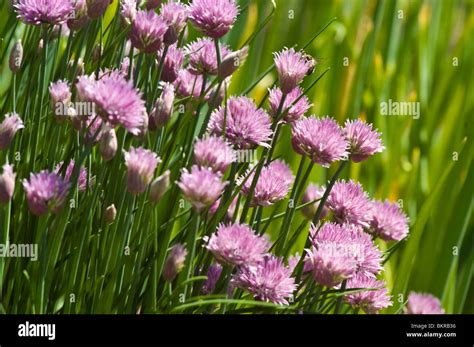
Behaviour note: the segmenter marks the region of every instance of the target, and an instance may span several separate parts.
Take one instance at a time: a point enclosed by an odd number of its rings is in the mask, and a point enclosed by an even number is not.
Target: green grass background
[[[373,123],[383,134],[386,151],[360,164],[349,164],[340,177],[359,180],[371,196],[380,199],[400,200],[410,218],[410,237],[390,259],[386,266],[385,277],[397,303],[388,312],[397,312],[410,290],[429,292],[439,297],[448,313],[474,313],[474,221],[473,217],[474,163],[473,123],[474,107],[473,79],[474,75],[474,2],[457,0],[434,1],[402,0],[379,1],[373,0],[279,0],[269,22],[253,43],[246,64],[233,76],[230,93],[239,94],[272,63],[272,53],[286,46],[302,46],[332,19],[337,18],[306,50],[319,60],[314,77],[329,67],[329,71],[308,95],[314,106],[311,112],[319,116],[330,115],[340,122],[359,117]],[[266,0],[239,1],[242,11],[234,28],[224,40],[233,48],[239,47],[273,10],[273,2]],[[3,110],[11,83],[7,50],[10,36],[20,37],[25,27],[16,23],[8,9],[8,1],[0,0],[0,105]],[[409,116],[380,116],[380,102],[389,100],[397,101],[416,101],[421,103],[421,117],[416,120]],[[275,153],[290,163],[295,173],[300,158],[291,150],[289,132],[287,128]],[[265,77],[251,93],[258,103],[277,78],[274,73]],[[324,184],[334,171],[314,168],[310,181]],[[114,13],[116,0],[105,17],[109,21]],[[302,215],[296,212],[294,226],[302,222]],[[284,212],[286,202],[273,207]],[[64,299],[64,294],[58,293],[58,306]],[[272,214],[272,208],[266,208],[264,216]],[[302,239],[293,248],[302,248]],[[346,57],[349,65],[343,65]]]

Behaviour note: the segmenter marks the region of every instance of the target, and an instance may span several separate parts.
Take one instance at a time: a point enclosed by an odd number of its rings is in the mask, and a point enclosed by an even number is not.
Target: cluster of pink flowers
[[[108,165],[123,149],[122,165],[128,192],[134,196],[150,191],[147,202],[156,204],[173,184],[175,196],[183,196],[199,230],[200,216],[215,229],[197,234],[191,245],[177,237],[165,251],[162,276],[171,286],[185,266],[190,275],[195,268],[208,275],[200,293],[213,294],[225,273],[229,293],[238,288],[257,300],[287,306],[300,289],[308,287],[300,279],[333,290],[363,289],[343,296],[346,304],[372,314],[391,306],[391,296],[382,277],[384,254],[379,248],[380,242],[403,241],[409,233],[409,219],[397,203],[372,199],[359,182],[336,178],[323,186],[309,183],[302,199],[302,214],[311,221],[304,256],[289,256],[279,248],[280,237],[273,245],[258,225],[265,207],[282,202],[291,193],[299,199],[305,185],[283,159],[272,157],[282,127],[287,127],[294,153],[307,159],[325,169],[336,163],[360,163],[385,150],[380,133],[371,124],[359,119],[345,121],[343,126],[333,118],[307,114],[312,105],[303,87],[304,78],[312,73],[316,66],[315,60],[303,51],[285,48],[274,54],[275,84],[268,90],[268,108],[260,107],[248,95],[226,95],[232,75],[245,60],[250,50],[247,46],[234,50],[219,40],[231,30],[237,19],[239,8],[235,0],[194,0],[189,3],[148,1],[145,9],[135,0],[121,0],[120,5],[120,23],[126,30],[127,44],[122,47],[130,56],[117,62],[120,68],[99,66],[80,71],[70,80],[56,80],[49,85],[49,93],[53,114],[59,123],[68,123],[79,132],[80,145],[90,150],[97,144],[96,154],[102,165]],[[59,214],[66,204],[72,187],[83,193],[95,186],[95,176],[76,160],[68,156],[68,161],[59,162],[52,171],[44,169],[22,180],[28,206],[34,215]],[[26,24],[58,26],[66,23],[70,30],[78,30],[106,12],[112,0],[18,0],[14,6],[19,18]],[[6,115],[0,126],[0,150],[5,151],[11,147],[17,132],[25,127],[18,114],[14,112]],[[435,297],[412,293],[407,302],[406,313],[443,313],[441,306]],[[16,175],[12,165],[5,164],[0,179],[0,204],[8,203],[14,196]],[[193,124],[187,134],[192,138],[173,155],[174,139],[165,139],[170,124],[179,126],[188,121]],[[236,159],[236,151],[258,151],[263,153],[257,165],[242,165]],[[206,264],[194,264],[195,243],[203,247],[210,259]],[[184,46],[188,21],[203,35]],[[70,101],[93,105],[89,113],[79,114]],[[136,53],[149,64],[151,73],[142,79],[143,68],[134,58]],[[106,220],[111,223],[118,212],[113,204],[107,208]],[[254,212],[248,223],[247,214],[246,207]],[[117,138],[118,130],[125,134],[120,143]],[[56,105],[63,105],[67,112],[57,111]],[[155,85],[147,79],[158,75]],[[185,111],[176,113],[177,105]],[[218,211],[224,219],[217,221]],[[156,135],[156,146],[150,139]],[[141,142],[136,148],[132,141]],[[241,209],[242,200],[248,205]]]
[[[237,224],[225,225],[221,224],[216,231],[207,241],[206,247],[214,256],[220,264],[237,268],[232,280],[233,286],[244,289],[251,293],[255,299],[280,304],[288,304],[288,299],[291,298],[293,293],[296,288],[295,280],[289,267],[285,266],[282,259],[274,256],[269,253],[270,244],[268,240],[263,236],[256,235],[255,231],[246,225],[235,223]],[[206,291],[209,292],[208,285]]]

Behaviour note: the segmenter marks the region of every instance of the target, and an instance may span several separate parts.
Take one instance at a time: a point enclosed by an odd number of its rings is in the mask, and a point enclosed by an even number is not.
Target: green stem
[[[337,299],[336,306],[334,312],[336,314],[338,314],[342,305],[343,295],[342,295]],[[341,290],[344,291],[346,289],[347,281],[348,280],[344,280],[341,285]]]
[[[314,217],[312,221],[314,225],[318,222],[321,216],[324,206],[329,195],[335,183],[348,161],[342,161],[339,166],[337,170],[333,176],[330,182],[325,191],[323,196],[320,201],[318,208]]]
[[[186,267],[186,276],[185,281],[189,280],[192,276],[193,270],[193,266],[196,250],[196,246],[199,228],[200,222],[200,217],[199,213],[194,211],[192,217],[192,221],[190,225],[190,229],[188,231],[187,245],[188,249],[188,257]],[[185,284],[184,295],[186,301],[189,288],[189,284]]]
[[[13,113],[16,113],[16,73],[14,73],[13,76]]]
[[[218,64],[218,68],[220,67],[221,61],[221,52],[220,48],[219,39],[217,38],[215,38],[214,41],[216,52],[217,60]]]
[[[290,208],[282,224],[282,230],[283,236],[277,246],[276,250],[276,254],[280,255],[287,241],[289,229],[294,215],[294,207],[296,195],[297,195],[298,187],[303,170],[305,162],[305,156],[302,156],[300,162],[293,186],[292,191],[290,197],[290,203],[293,204],[293,208]],[[302,182],[303,185],[306,182]]]
[[[45,90],[47,86],[46,75],[46,71],[48,51],[48,28],[43,26],[43,48],[42,63],[40,73],[40,93],[39,91],[40,104],[39,111],[37,111],[36,120],[37,120],[36,124],[35,139],[35,149],[40,148],[39,143],[39,134],[42,133],[41,128],[41,118],[43,109],[44,97]],[[32,157],[33,163],[33,168],[35,171],[37,162],[36,155]]]

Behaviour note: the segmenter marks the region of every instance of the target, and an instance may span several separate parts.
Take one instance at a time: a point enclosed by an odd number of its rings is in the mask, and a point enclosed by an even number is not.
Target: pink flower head
[[[165,263],[163,271],[163,277],[165,280],[170,282],[173,281],[177,274],[183,269],[186,257],[188,253],[186,249],[183,245],[178,243],[171,250]]]
[[[368,227],[368,223],[371,217],[372,205],[367,194],[363,189],[360,183],[357,183],[351,180],[347,182],[344,180],[339,180],[334,185],[328,197],[326,204],[333,213],[333,217],[334,221],[340,224],[348,223],[364,227]]]
[[[179,71],[177,78],[174,82],[174,84],[179,94],[184,97],[191,97],[197,100],[200,96],[201,90],[202,89],[203,79],[202,75],[194,75],[188,70],[183,69]]]
[[[308,186],[304,194],[302,199],[302,203],[305,204],[318,199],[322,198],[325,192],[326,188],[311,183]],[[308,220],[312,220],[316,213],[319,206],[319,201],[308,205],[302,208],[302,212]],[[328,212],[326,204],[323,208],[320,219],[324,219]]]
[[[157,15],[154,11],[145,11],[141,10],[137,12],[135,20],[133,21],[129,36],[131,42],[134,47],[146,53],[154,53],[159,50],[163,42],[163,38],[168,28],[168,26],[161,17]]]
[[[156,168],[161,160],[154,152],[141,147],[137,148],[131,147],[129,152],[124,151],[125,161],[127,168],[127,185],[128,191],[132,194],[139,194],[145,191],[152,179]]]
[[[17,0],[14,6],[19,18],[26,24],[40,25],[44,23],[47,24],[61,24],[66,22],[74,8],[71,0]]]
[[[24,128],[24,125],[18,114],[14,113],[6,114],[4,119],[0,125],[0,150],[6,150],[12,142],[15,135],[17,131]]]
[[[62,162],[56,165],[54,173],[63,177],[66,182],[72,183],[71,178],[74,168],[75,162],[71,159],[65,170],[63,168],[64,163]],[[87,174],[87,170],[83,165],[80,169],[78,180],[78,190],[82,192],[87,189],[87,183],[88,179]],[[89,185],[92,186],[93,182],[93,176],[89,180]],[[64,175],[61,174],[61,172],[64,172]]]
[[[125,23],[130,24],[134,22],[136,18],[137,12],[137,0],[121,0],[120,3],[120,12],[122,17],[125,22]]]
[[[361,228],[352,224],[346,224],[342,226],[346,233],[351,246],[348,251],[354,258],[356,262],[356,273],[359,273],[367,277],[373,278],[380,273],[383,268],[382,265],[382,253],[372,240],[369,234],[365,233]]]
[[[295,87],[286,97],[282,107],[281,112],[286,112],[282,118],[285,123],[293,123],[304,115],[311,107],[311,105],[306,95],[303,95],[300,100],[293,105],[294,102],[303,94],[303,90],[299,87]],[[269,112],[272,117],[275,118],[277,114],[280,104],[282,96],[282,93],[280,89],[274,86],[269,92],[269,104],[270,108]]]
[[[162,81],[173,83],[178,77],[178,75],[183,64],[184,57],[184,53],[182,49],[177,47],[176,45],[170,45],[164,60],[163,68],[161,76]],[[157,53],[157,61],[160,62],[163,52],[163,48]]]
[[[134,135],[138,135],[143,124],[144,120],[144,115],[146,111],[144,102],[141,97],[141,93],[134,87],[132,82],[125,79],[121,73],[117,72],[109,75],[105,75],[93,84],[89,84],[89,79],[86,84],[85,93],[93,93],[90,96],[97,106],[97,111],[103,121],[113,126],[121,125]]]
[[[294,177],[290,169],[287,164],[279,160],[275,160],[268,165],[262,168],[261,172],[254,190],[252,205],[268,206],[285,198],[287,195],[291,186]],[[250,190],[254,175],[254,173],[252,173],[243,186],[241,192],[247,196]]]
[[[268,251],[270,247],[268,240],[264,237],[258,236],[253,229],[246,225],[237,223],[228,225],[220,224],[216,232],[208,239],[206,247],[221,264],[238,265],[252,265],[262,261],[264,256]]]
[[[213,135],[197,141],[194,146],[194,160],[197,165],[210,168],[216,172],[224,173],[228,167],[234,160],[234,152],[227,142],[220,137]]]
[[[407,314],[445,314],[444,309],[442,308],[440,300],[434,296],[430,294],[426,293],[421,293],[411,292],[408,297],[408,302],[404,312]]]
[[[178,39],[179,35],[186,25],[187,20],[188,16],[188,10],[187,6],[179,2],[175,2],[172,0],[162,5],[160,13],[163,19],[168,26],[168,28],[164,36],[164,42],[168,44],[174,44]]]
[[[238,7],[234,0],[193,0],[189,8],[190,13],[189,16],[196,28],[206,35],[215,38],[219,38],[226,34],[232,27],[238,14]]]
[[[207,278],[203,284],[202,290],[203,294],[211,294],[214,290],[217,283],[221,275],[222,270],[222,266],[219,264],[212,264],[214,265],[210,265],[207,274],[206,273]]]
[[[213,134],[222,135],[224,127],[225,129],[225,138],[235,147],[241,149],[249,149],[259,145],[267,147],[272,133],[271,126],[271,122],[269,117],[264,110],[258,109],[252,100],[244,96],[229,98],[226,106],[221,106],[212,112],[208,126],[208,131]]]
[[[227,183],[221,181],[221,175],[213,172],[210,168],[202,167],[195,165],[193,165],[190,173],[187,169],[183,169],[180,181],[176,183],[182,191],[185,197],[191,204],[195,210],[199,212],[206,208],[211,206],[219,197],[223,191]]]
[[[77,99],[80,101],[89,101],[93,100],[94,94],[94,90],[96,82],[94,73],[91,75],[82,75],[77,78],[77,81],[75,85],[77,93]]]
[[[292,144],[295,151],[299,154],[309,156],[313,162],[325,167],[329,167],[334,161],[345,160],[348,154],[347,149],[348,144],[342,131],[336,121],[328,117],[321,119],[312,116],[312,117],[300,119],[293,124],[292,129]]]
[[[346,302],[352,306],[360,308],[369,314],[374,314],[387,307],[392,306],[391,298],[385,285],[384,281],[379,281],[374,278],[365,276],[358,273],[347,281],[346,289],[356,289],[367,288],[369,290],[346,295],[344,298]]]
[[[350,159],[354,162],[360,162],[365,160],[377,152],[382,152],[385,148],[380,137],[380,133],[372,129],[372,125],[359,120],[351,121],[347,120],[345,124],[344,131],[349,145]]]
[[[305,258],[305,269],[310,270],[315,281],[328,287],[333,287],[353,275],[357,268],[357,263],[354,254],[354,246],[350,236],[342,226],[330,223],[325,223],[317,234],[315,226],[311,226],[310,234],[315,235],[312,241],[313,245],[312,249],[307,249],[307,254]]]
[[[391,203],[387,200],[383,202],[379,201],[374,201],[372,204],[372,211],[369,223],[369,232],[381,238],[386,241],[399,241],[406,237],[409,231],[409,219],[401,209],[397,203]]]
[[[190,72],[197,74],[205,74],[216,75],[218,67],[217,56],[214,42],[207,38],[200,38],[195,41],[187,46],[186,50],[189,58]],[[229,52],[228,48],[224,45],[221,44],[220,47],[221,52],[221,56],[226,56]]]
[[[308,58],[303,52],[297,52],[292,48],[288,49],[286,48],[280,52],[274,54],[274,62],[278,73],[280,84],[280,88],[283,93],[286,94],[290,93],[302,80],[314,66],[314,62]]]
[[[45,214],[50,210],[56,214],[60,212],[64,205],[70,185],[67,181],[54,172],[50,173],[46,169],[36,174],[32,173],[31,172],[29,181],[25,179],[23,182],[23,186],[26,192],[27,202],[30,209],[33,214],[39,216]]]
[[[59,80],[56,82],[51,82],[49,89],[51,100],[53,105],[57,103],[58,102],[69,102],[71,98],[72,94],[69,85],[67,81]]]
[[[13,170],[13,166],[8,164],[4,164],[3,167],[3,172],[0,176],[0,203],[5,204],[9,202],[13,196],[15,185],[16,174]]]
[[[237,287],[247,290],[254,295],[254,298],[260,301],[271,302],[276,304],[287,305],[289,304],[288,300],[292,295],[296,288],[295,279],[291,277],[292,271],[284,265],[282,259],[272,256],[268,256],[261,262],[255,265],[245,266],[239,269],[234,281]]]

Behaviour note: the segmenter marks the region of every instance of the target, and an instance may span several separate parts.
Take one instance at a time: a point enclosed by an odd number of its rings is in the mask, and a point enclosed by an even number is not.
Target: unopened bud
[[[112,2],[112,0],[87,0],[87,14],[91,19],[95,19],[100,17],[103,13],[104,14],[107,9],[107,8]]]
[[[116,217],[117,212],[116,208],[114,204],[112,204],[106,208],[104,216],[106,222],[109,224],[113,223]]]
[[[168,82],[164,83],[163,91],[159,99],[155,103],[152,113],[156,127],[160,128],[167,124],[171,117],[173,109],[174,99],[175,95],[174,94],[174,86]]]
[[[23,122],[20,118],[15,112],[10,114],[6,114],[4,119],[0,126],[0,150],[4,150],[8,148],[12,141],[17,131],[24,128]]]
[[[101,155],[105,161],[108,161],[112,159],[116,154],[118,146],[116,135],[114,129],[109,129],[108,131],[104,131],[104,132],[101,137],[100,141],[99,150]]]
[[[67,25],[70,30],[78,30],[85,26],[89,21],[89,17],[87,15],[87,7],[86,0],[76,0],[74,11],[71,14],[71,15],[67,21]]]
[[[38,46],[38,54],[41,54],[42,51],[44,46],[44,42],[43,39],[40,39]]]
[[[149,10],[155,9],[159,7],[162,3],[164,1],[160,0],[147,0],[146,4],[146,8]]]
[[[170,171],[168,170],[158,177],[151,183],[150,190],[150,194],[149,198],[152,203],[157,203],[163,197],[167,190],[170,184]]]
[[[9,66],[11,71],[15,74],[20,68],[22,63],[23,55],[23,47],[20,38],[14,45],[11,51],[9,62]]]
[[[3,172],[0,176],[0,203],[5,204],[9,202],[12,198],[15,186],[15,181],[16,175],[13,171],[13,166],[6,164],[3,167]]]
[[[163,42],[166,44],[170,45],[173,44],[178,41],[178,34],[173,26],[169,26],[163,38]]]
[[[233,74],[245,61],[247,57],[248,53],[248,46],[244,46],[243,48],[235,52],[230,53],[224,57],[218,69],[218,76],[220,79],[224,79],[229,76]]]
[[[183,269],[185,261],[187,255],[187,251],[185,247],[181,244],[176,244],[172,249],[165,263],[163,273],[163,278],[167,281],[171,282],[182,269]]]

